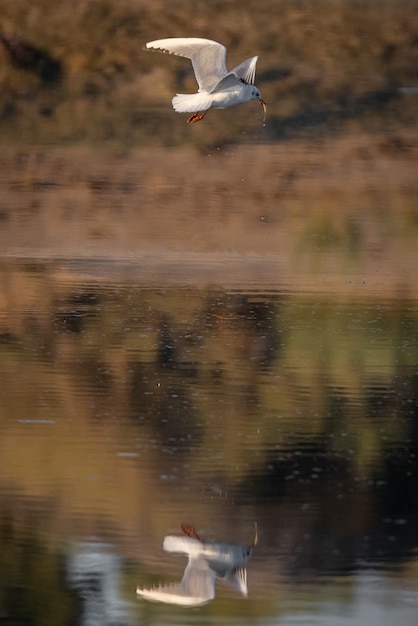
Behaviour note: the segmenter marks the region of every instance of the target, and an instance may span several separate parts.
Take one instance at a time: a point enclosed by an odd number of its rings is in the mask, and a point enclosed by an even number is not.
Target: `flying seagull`
[[[188,58],[191,60],[196,79],[199,87],[198,92],[194,94],[177,94],[172,100],[174,110],[180,113],[193,112],[187,121],[193,123],[202,120],[210,108],[226,108],[253,100],[258,100],[263,108],[265,119],[266,111],[266,106],[258,88],[254,85],[256,64],[258,56],[247,59],[228,73],[226,66],[226,47],[212,40],[200,38],[167,38],[153,41],[146,43],[146,49],[154,50]]]
[[[185,569],[182,580],[178,583],[161,585],[157,587],[147,588],[137,587],[137,596],[150,600],[186,606],[197,606],[205,604],[215,597],[215,584],[216,578],[220,578],[244,596],[248,595],[246,570],[242,566],[248,561],[257,542],[257,529],[252,545],[243,545],[220,542],[203,542],[191,526],[182,525],[182,530],[187,536],[165,536],[163,543],[164,551],[185,554],[188,558],[188,563]]]

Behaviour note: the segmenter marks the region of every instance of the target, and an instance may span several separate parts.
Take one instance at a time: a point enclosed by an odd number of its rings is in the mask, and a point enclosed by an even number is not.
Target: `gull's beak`
[[[263,123],[265,122],[266,116],[266,106],[265,101],[261,98],[257,98],[264,111],[264,118]]]
[[[252,545],[254,547],[257,545],[258,541],[258,533],[257,522],[255,522],[255,534]],[[264,101],[261,101],[264,106],[264,110],[265,110],[265,106]]]

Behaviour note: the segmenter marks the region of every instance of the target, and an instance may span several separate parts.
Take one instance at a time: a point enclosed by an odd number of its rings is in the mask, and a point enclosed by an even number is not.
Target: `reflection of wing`
[[[152,588],[146,589],[137,588],[137,595],[149,600],[187,606],[196,606],[205,604],[215,597],[215,574],[212,572],[203,559],[194,559],[188,562],[182,581],[176,584],[170,584]]]
[[[247,573],[245,568],[236,568],[227,573],[223,580],[231,586],[235,590],[239,592],[246,597],[248,596],[247,577]]]
[[[216,575],[210,568],[206,560],[199,557],[197,558],[191,558],[185,570],[181,585],[184,591],[189,597],[200,598],[203,602],[207,602],[215,597],[215,581]]]
[[[201,557],[202,547],[202,543],[194,538],[184,537],[167,536],[164,540],[163,546],[166,551],[182,553],[189,556],[189,561],[185,569],[183,577],[180,583],[160,586],[155,588],[145,589],[137,588],[137,594],[147,599],[159,602],[163,602],[188,606],[195,606],[204,604],[211,600],[215,597],[215,582],[216,574],[211,569],[205,559]]]
[[[165,551],[183,554],[188,557],[188,563],[185,569],[181,582],[147,589],[137,587],[137,595],[150,600],[188,606],[198,606],[206,603],[215,597],[215,582],[218,577],[244,596],[248,595],[246,570],[242,566],[250,557],[257,538],[250,546],[211,542],[203,542],[198,539],[195,531],[193,536],[176,536],[169,535],[164,538],[163,546]]]
[[[175,584],[171,585],[167,585],[146,589],[137,588],[137,595],[151,601],[168,603],[186,606],[197,606],[205,603],[207,601],[197,597],[192,597],[187,595],[182,588],[181,584]]]

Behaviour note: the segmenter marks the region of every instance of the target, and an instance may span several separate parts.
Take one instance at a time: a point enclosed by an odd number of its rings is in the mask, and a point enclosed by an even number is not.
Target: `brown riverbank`
[[[155,280],[161,272],[177,281],[200,276],[204,282],[229,281],[223,266],[229,266],[234,278],[251,275],[254,283],[264,276],[266,284],[295,275],[320,275],[324,285],[335,288],[333,276],[341,273],[360,278],[364,276],[379,287],[417,289],[416,276],[407,269],[418,265],[416,196],[418,184],[416,174],[418,135],[410,131],[373,136],[357,134],[327,141],[314,140],[268,145],[223,147],[203,154],[190,147],[166,149],[146,148],[121,156],[102,152],[85,146],[64,149],[13,151],[2,154],[2,226],[0,236],[2,256],[53,259],[106,259],[140,264],[143,280],[147,273]]]

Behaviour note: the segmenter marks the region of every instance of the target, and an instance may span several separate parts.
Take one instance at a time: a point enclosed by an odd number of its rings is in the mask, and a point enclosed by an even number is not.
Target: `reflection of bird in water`
[[[246,570],[242,566],[248,561],[257,542],[257,528],[252,545],[243,545],[220,542],[203,542],[192,527],[182,524],[181,528],[187,536],[166,536],[163,545],[165,551],[185,554],[189,560],[180,583],[169,584],[151,588],[137,588],[137,595],[150,600],[188,606],[203,605],[215,597],[215,583],[216,577],[222,579],[234,589],[246,597],[248,593]]]

